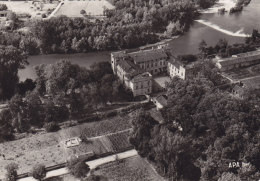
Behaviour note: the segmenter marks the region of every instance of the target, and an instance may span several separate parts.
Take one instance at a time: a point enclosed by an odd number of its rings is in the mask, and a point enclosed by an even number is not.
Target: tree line
[[[213,55],[217,55],[224,58],[241,53],[243,53],[256,50],[257,47],[260,47],[260,33],[257,31],[259,30],[254,29],[251,35],[251,36],[246,38],[244,43],[238,43],[231,45],[229,45],[227,40],[223,39],[220,39],[215,46],[208,46],[206,42],[203,39],[199,45],[199,51],[203,58],[209,57]]]

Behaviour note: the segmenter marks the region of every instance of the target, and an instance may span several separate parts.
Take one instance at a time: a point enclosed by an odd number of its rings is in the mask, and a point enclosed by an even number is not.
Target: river
[[[210,45],[215,45],[219,39],[226,39],[231,44],[236,43],[240,43],[244,41],[245,37],[251,34],[253,29],[257,29],[260,30],[260,0],[252,0],[248,6],[244,8],[242,12],[238,13],[231,14],[227,13],[222,15],[215,13],[218,7],[212,8],[214,10],[202,14],[199,19],[195,21],[188,32],[178,38],[174,39],[169,43],[171,48],[175,55],[188,54],[198,53],[198,46],[201,41],[204,40]],[[36,76],[34,70],[35,66],[43,63],[47,64],[56,62],[62,59],[65,59],[82,66],[89,67],[93,62],[110,61],[110,52],[96,52],[92,53],[70,54],[39,55],[37,56],[32,56],[28,58],[29,64],[25,69],[19,71],[19,75],[21,82],[27,78],[35,79]],[[231,0],[219,0],[222,1],[233,1]]]

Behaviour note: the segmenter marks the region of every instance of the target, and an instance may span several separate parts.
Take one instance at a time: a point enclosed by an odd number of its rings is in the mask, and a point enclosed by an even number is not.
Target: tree
[[[15,163],[12,163],[8,164],[5,168],[7,172],[5,177],[6,181],[16,181],[17,179],[18,174],[17,173],[18,165]]]
[[[199,51],[203,58],[204,58],[208,55],[207,50],[207,43],[203,40],[202,40],[199,45]]]
[[[12,117],[10,112],[9,109],[5,109],[0,112],[0,142],[9,141],[13,139],[14,135],[13,136],[14,131],[12,125]]]
[[[20,50],[12,46],[4,46],[0,45],[0,60],[1,58],[0,65],[0,81],[1,89],[2,89],[0,93],[0,100],[3,100],[10,99],[13,95],[15,91],[17,85],[19,81],[18,76],[18,70],[23,68],[28,64],[27,60],[27,56],[23,54]]]
[[[29,130],[30,129],[30,125],[28,120],[27,117],[27,113],[26,108],[27,110],[26,102],[24,102],[21,96],[16,94],[16,95],[12,97],[13,98],[9,101],[8,105],[12,118],[12,125],[14,129],[18,132],[24,132]]]
[[[36,82],[31,79],[27,79],[24,81],[19,83],[17,87],[18,91],[19,94],[23,96],[28,91],[32,91],[36,86]]]
[[[4,11],[8,9],[6,5],[7,4],[0,4],[0,11]]]
[[[105,177],[104,176],[91,174],[91,175],[81,180],[84,181],[107,181],[109,180]]]
[[[42,181],[45,177],[47,172],[45,166],[42,164],[38,164],[34,166],[30,173],[31,176],[36,179],[40,181]]]
[[[186,64],[197,61],[197,56],[189,54],[187,55],[179,55],[177,58],[177,59],[185,64]]]
[[[236,175],[233,173],[224,172],[221,176],[218,181],[241,181],[240,177]]]
[[[178,35],[184,32],[184,30],[179,21],[177,22],[170,22],[166,29],[166,33],[168,36],[177,35]]]
[[[80,14],[85,15],[86,13],[86,11],[84,10],[82,10],[81,9]]]
[[[89,166],[85,163],[85,160],[79,159],[71,159],[67,164],[67,166],[71,174],[77,178],[81,178],[85,177],[90,170]]]

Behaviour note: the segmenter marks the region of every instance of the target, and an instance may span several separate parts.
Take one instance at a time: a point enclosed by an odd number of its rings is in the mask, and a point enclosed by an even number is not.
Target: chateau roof
[[[144,72],[145,71],[141,69],[138,65],[134,64],[134,62],[133,61],[126,57],[127,58],[122,59],[119,61],[117,66],[118,66],[123,69],[126,73],[126,77],[130,79],[135,76],[139,74]]]
[[[179,69],[181,65],[182,66],[184,65],[180,62],[176,60],[173,60],[168,62],[174,66]]]
[[[126,51],[119,51],[117,52],[112,52],[111,54],[116,58],[122,58],[127,56]]]
[[[166,105],[167,107],[167,99],[168,99],[166,95],[161,95],[157,97],[156,96],[156,101],[161,104],[161,105],[165,107]]]
[[[167,58],[167,55],[163,49],[149,49],[151,50],[146,50],[135,52],[129,53],[128,55],[133,58],[136,63],[141,62],[149,61],[162,58]]]
[[[140,73],[134,76],[132,79],[138,79],[147,78],[153,76],[148,72],[142,72],[144,73]]]

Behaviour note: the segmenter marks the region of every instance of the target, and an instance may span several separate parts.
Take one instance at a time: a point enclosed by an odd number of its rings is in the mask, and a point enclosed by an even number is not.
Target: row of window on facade
[[[150,68],[151,66],[151,68],[155,66],[156,67],[158,65],[157,62],[155,63],[150,63],[149,65],[149,62],[146,66],[146,68]],[[162,66],[162,65],[166,65],[166,64],[165,60],[164,62],[160,62],[159,65]],[[145,69],[145,65],[141,65],[141,68],[144,69]]]

